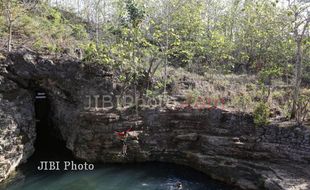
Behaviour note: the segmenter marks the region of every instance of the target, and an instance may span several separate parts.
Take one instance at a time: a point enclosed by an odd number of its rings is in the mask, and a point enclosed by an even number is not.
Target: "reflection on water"
[[[201,173],[188,168],[171,164],[150,163],[140,164],[116,165],[95,165],[95,171],[53,171],[45,172],[36,170],[34,164],[29,163],[23,166],[11,182],[3,188],[10,190],[93,190],[152,190],[174,190],[177,182],[181,182],[183,186],[183,190],[229,190],[233,187],[226,186],[216,181],[210,179]]]

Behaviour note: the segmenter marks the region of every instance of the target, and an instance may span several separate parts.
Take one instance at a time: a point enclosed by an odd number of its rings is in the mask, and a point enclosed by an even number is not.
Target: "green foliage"
[[[57,10],[53,8],[50,8],[49,11],[48,19],[55,25],[60,25],[62,21],[62,14]]]
[[[170,14],[161,23],[157,23],[161,26],[163,33],[160,40],[162,45],[166,46],[168,41],[168,52],[169,60],[172,64],[172,65],[184,67],[187,66],[189,67],[193,64],[201,57],[205,58],[205,54],[204,49],[206,40],[204,40],[205,30],[205,25],[202,19],[202,14],[203,8],[202,4],[196,1],[189,0],[181,5],[180,6],[178,1],[172,1],[166,2],[168,9],[166,14]],[[174,7],[178,7],[177,11],[174,11]],[[167,31],[167,26],[169,28]]]
[[[103,64],[107,66],[112,66],[114,62],[113,63],[113,59],[110,56],[109,50],[108,47],[103,44],[97,45],[97,46],[93,43],[89,43],[84,47],[85,57],[84,56],[84,61],[94,63]]]
[[[298,4],[290,9],[279,5],[277,1],[263,0],[252,0],[212,1],[190,0],[182,1],[178,0],[160,1],[132,0],[118,1],[111,3],[99,3],[104,1],[98,1],[98,7],[93,7],[88,10],[80,10],[80,15],[69,14],[64,11],[64,7],[52,7],[41,1],[34,9],[28,9],[22,6],[21,1],[1,0],[5,2],[14,2],[14,8],[12,14],[14,18],[13,35],[27,39],[25,43],[38,51],[59,52],[80,47],[84,50],[84,62],[103,64],[116,72],[119,82],[125,83],[129,86],[133,85],[144,88],[146,94],[157,94],[154,92],[162,92],[171,81],[164,69],[168,67],[180,68],[203,75],[208,72],[211,76],[207,80],[213,80],[216,74],[239,73],[255,74],[259,76],[259,81],[255,82],[255,86],[248,86],[247,91],[256,92],[252,96],[236,93],[231,103],[243,111],[248,111],[254,101],[261,101],[273,94],[271,84],[276,79],[286,79],[287,84],[293,78],[295,65],[296,41],[291,33],[294,27],[294,9],[298,10]],[[310,78],[310,38],[306,36],[302,43],[303,55],[303,73],[302,84],[308,85]],[[8,36],[8,26],[2,2],[0,9],[0,38]],[[275,99],[281,101],[281,97],[274,94]],[[218,88],[225,87],[225,85],[216,84]],[[264,111],[261,106],[255,111]],[[188,97],[195,97],[195,92],[190,92],[193,96]],[[98,40],[94,33],[98,34]]]
[[[212,69],[227,73],[234,71],[243,71],[255,73],[266,72],[271,68],[276,68],[282,70],[277,76],[292,75],[292,69],[288,65],[292,62],[294,54],[294,40],[290,34],[292,25],[289,24],[291,16],[288,10],[279,6],[276,2],[267,0],[240,1],[236,0],[223,4],[219,1],[208,1],[208,2],[192,0],[181,2],[177,0],[163,1],[162,3],[140,0],[125,0],[113,4],[113,14],[110,18],[113,22],[100,23],[102,31],[102,37],[99,43],[108,43],[105,45],[115,47],[119,43],[131,43],[136,42],[129,48],[124,46],[125,51],[131,48],[139,48],[143,53],[167,56],[170,65],[192,69],[201,74],[205,72],[205,68]],[[44,48],[45,44],[56,44],[58,51],[69,45],[76,46],[89,43],[88,36],[84,24],[74,23],[67,19],[59,9],[51,7],[44,3],[40,3],[33,13],[28,11],[26,15],[20,17],[20,32],[32,38],[36,41],[42,38],[43,43],[36,43],[36,48]],[[0,28],[4,20],[2,15],[0,16]],[[309,46],[309,39],[304,41],[304,46]],[[102,15],[104,11],[98,9]],[[5,30],[1,30],[1,36]]]
[[[310,115],[310,90],[306,91],[304,93],[300,95],[297,103],[297,107],[296,120],[299,124],[303,124]]]
[[[4,17],[0,15],[0,37],[2,37],[6,34],[5,33],[6,28],[4,27],[5,23],[5,18]]]
[[[3,32],[7,34],[8,37],[9,35],[9,29],[11,25],[12,32],[17,27],[20,27],[20,22],[19,24],[20,17],[24,16],[26,11],[24,7],[22,5],[20,1],[14,0],[2,0],[0,3],[0,13],[1,11],[0,18],[0,24],[1,22],[0,29],[0,36],[2,32]]]
[[[241,96],[237,96],[233,98],[231,104],[232,102],[232,105],[238,109],[239,109],[244,112],[250,111],[247,109],[249,109],[253,102],[252,103],[252,99],[251,96],[247,95],[239,95]]]
[[[284,102],[284,98],[285,92],[280,90],[276,91],[275,91],[272,93],[272,97],[273,99],[278,101],[279,102]]]
[[[144,17],[145,12],[142,10],[134,0],[126,0],[126,6],[127,12],[129,16],[129,21],[132,25],[133,27],[137,27],[142,21]]]
[[[72,34],[70,34],[78,40],[82,40],[86,38],[88,38],[88,34],[84,25],[80,24],[71,24],[70,26],[72,29]]]
[[[16,12],[16,20],[14,20],[14,34],[18,34],[20,36],[26,36],[28,40],[26,45],[34,47],[36,51],[40,51],[59,52],[64,50],[62,49],[75,48],[87,41],[88,37],[85,27],[81,24],[72,23],[64,18],[61,11],[48,5],[44,3],[40,2],[34,9],[25,9],[29,5],[18,4],[19,6],[14,9],[15,13],[18,7],[18,15]],[[7,30],[4,26],[3,30],[2,20],[6,25],[4,15],[0,14],[0,36],[6,34]]]
[[[219,2],[211,1],[207,4],[203,1],[190,0],[182,2],[177,0],[165,1],[159,3],[140,0],[125,0],[113,4],[115,11],[111,17],[112,22],[99,23],[102,35],[98,43],[112,49],[110,53],[113,57],[115,63],[120,67],[135,70],[148,67],[147,60],[155,54],[160,60],[168,57],[169,64],[178,67],[182,67],[201,74],[208,70],[214,70],[229,74],[231,71],[259,73],[264,78],[287,76],[292,75],[292,67],[290,67],[294,54],[294,40],[289,34],[291,30],[288,24],[290,15],[286,14],[287,10],[279,7],[276,2],[265,0],[243,1],[235,0],[224,5]],[[83,24],[72,22],[57,8],[53,8],[44,3],[40,3],[34,12],[28,11],[26,15],[21,17],[19,31],[34,40],[36,48],[41,49],[46,48],[53,51],[60,51],[68,46],[78,47],[89,43],[89,36]],[[101,10],[100,14],[107,14]],[[309,40],[305,40],[306,47]],[[101,51],[106,55],[106,50]],[[0,24],[2,19],[0,15]],[[107,59],[103,57],[99,59]]]
[[[271,81],[271,79],[278,77],[280,77],[281,76],[283,72],[282,68],[281,68],[277,66],[272,66],[274,67],[266,68],[262,69],[258,74],[259,74],[259,83],[261,84],[265,84],[270,82],[267,81]]]
[[[187,92],[186,97],[186,103],[189,105],[193,104],[197,101],[199,96],[200,96],[200,93],[196,90],[189,90],[191,91]]]
[[[209,67],[219,70],[223,69],[224,70],[231,70],[232,66],[232,64],[234,61],[234,57],[231,56],[233,48],[233,44],[232,43],[224,34],[219,31],[212,31],[210,35],[211,35],[210,39],[208,41],[208,46],[206,47],[207,61]]]
[[[260,126],[267,125],[269,122],[268,118],[269,120],[270,110],[268,104],[264,103],[265,102],[260,102],[256,107],[253,113],[254,117],[254,123],[258,126]]]

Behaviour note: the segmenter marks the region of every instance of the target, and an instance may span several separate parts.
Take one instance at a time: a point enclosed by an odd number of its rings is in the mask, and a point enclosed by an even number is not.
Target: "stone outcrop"
[[[15,83],[0,75],[0,182],[4,179],[21,163],[25,162],[28,157],[34,152],[33,146],[36,135],[35,130],[35,126],[34,109],[32,96],[29,91],[21,88]]]
[[[246,114],[230,112],[214,108],[199,110],[188,108],[179,109],[166,107],[162,108],[139,108],[138,112],[134,108],[110,109],[106,110],[94,109],[87,109],[87,97],[95,97],[99,95],[111,95],[113,99],[113,104],[116,105],[116,97],[121,94],[120,85],[115,82],[112,74],[106,71],[103,66],[86,64],[64,57],[57,60],[51,60],[27,51],[23,51],[8,55],[7,59],[1,66],[1,84],[0,91],[1,97],[0,108],[1,126],[0,137],[1,144],[0,149],[0,180],[6,177],[9,172],[28,157],[34,151],[33,144],[35,137],[33,98],[32,92],[37,88],[43,88],[48,94],[52,111],[51,118],[60,135],[58,138],[65,140],[67,148],[71,150],[76,157],[91,162],[135,162],[154,161],[171,162],[190,166],[207,174],[214,178],[245,189],[310,189],[310,129],[306,127],[298,127],[291,124],[274,124],[262,127],[254,127],[251,115]],[[129,129],[135,132],[137,136],[128,139],[128,149],[126,157],[121,155],[122,145],[114,131],[123,131]]]

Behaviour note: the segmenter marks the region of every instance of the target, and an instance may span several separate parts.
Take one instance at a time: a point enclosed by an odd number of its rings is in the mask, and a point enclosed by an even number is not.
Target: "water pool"
[[[233,188],[212,179],[201,173],[189,168],[172,164],[154,163],[111,165],[95,165],[95,170],[91,171],[37,171],[34,163],[28,163],[20,168],[14,177],[4,184],[0,188],[10,190],[172,190],[176,189],[176,183],[181,182],[184,190],[229,190]]]

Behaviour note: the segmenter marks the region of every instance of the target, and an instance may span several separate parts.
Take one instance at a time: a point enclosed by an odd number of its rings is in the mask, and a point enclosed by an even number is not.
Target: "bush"
[[[197,100],[200,94],[199,93],[197,90],[190,90],[186,95],[186,103],[189,105],[196,103]]]
[[[252,104],[253,104],[252,97],[248,94],[241,94],[239,95],[234,97],[232,100],[231,104],[235,107],[239,109],[240,111],[245,112],[250,109]]]
[[[305,121],[309,119],[310,109],[310,93],[308,94],[305,93],[300,95],[299,100],[297,104],[297,108],[296,119],[299,124],[303,124]]]
[[[96,63],[103,64],[107,66],[113,66],[114,62],[114,61],[111,57],[109,50],[109,48],[104,44],[100,44],[97,46],[93,43],[89,43],[83,47],[85,54],[84,61],[91,63]]]
[[[268,105],[266,103],[262,102],[260,102],[256,107],[253,114],[254,114],[254,121],[255,125],[260,126],[265,125],[269,123],[268,119],[270,114],[270,110]]]
[[[285,91],[281,90],[276,91],[272,92],[272,100],[273,100],[281,104],[283,104],[285,101]]]
[[[72,24],[71,26],[72,30],[72,34],[71,35],[77,39],[80,40],[84,39],[88,37],[88,34],[85,28],[82,24]]]

